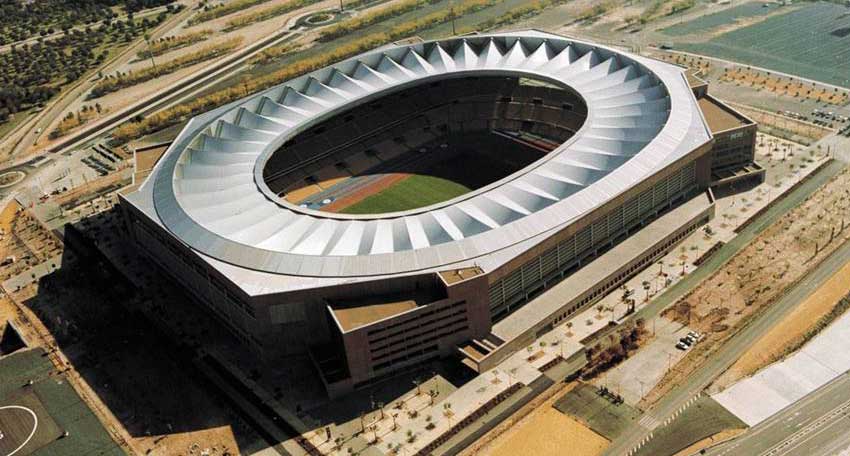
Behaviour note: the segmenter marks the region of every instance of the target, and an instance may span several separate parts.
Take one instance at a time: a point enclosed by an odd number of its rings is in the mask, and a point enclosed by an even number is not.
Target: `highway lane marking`
[[[760,456],[765,456],[777,454],[780,451],[784,450],[790,445],[805,437],[815,431],[819,428],[844,412],[850,410],[850,399],[835,407],[812,423],[810,423],[801,429],[775,445],[766,451],[761,453]]]
[[[806,413],[804,421],[796,424],[788,424],[804,413],[803,407],[807,407],[835,389],[845,387],[844,383],[850,375],[850,371],[847,371],[799,400],[789,405],[782,411],[778,412],[753,428],[744,435],[737,438],[727,443],[724,449],[716,456],[723,456],[733,451],[747,441],[757,437],[760,433],[772,430],[774,425],[784,423],[785,426],[797,428],[806,425],[811,422],[812,418]],[[784,411],[790,411],[795,409],[794,414],[784,415]]]
[[[647,411],[637,424],[651,431],[660,426],[665,427],[669,425],[690,406],[703,396],[701,391],[689,399],[684,403],[670,416],[662,423],[654,416]],[[651,432],[646,436],[635,446],[628,451],[627,455],[630,456],[637,452],[653,438],[654,434],[655,433]]]
[[[826,426],[820,428],[808,434],[802,438],[793,443],[793,445],[789,447],[782,450],[780,454],[787,454],[791,451],[797,448],[801,445],[809,441],[815,437],[826,431],[836,424],[841,423],[841,418],[847,417],[846,413],[842,413],[834,420],[830,422],[824,423]]]

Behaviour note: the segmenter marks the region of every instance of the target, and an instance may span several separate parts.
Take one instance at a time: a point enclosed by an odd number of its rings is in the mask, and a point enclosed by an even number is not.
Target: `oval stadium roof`
[[[480,35],[378,49],[314,72],[193,119],[162,158],[146,183],[159,221],[179,239],[205,255],[244,268],[278,274],[318,277],[362,277],[433,269],[489,255],[549,231],[560,229],[711,139],[683,73],[679,67],[605,47],[535,31]],[[528,76],[571,87],[588,105],[588,119],[573,137],[533,164],[493,184],[438,205],[400,213],[355,216],[305,209],[284,201],[268,190],[262,176],[265,160],[292,136],[355,105],[428,80],[479,74]]]

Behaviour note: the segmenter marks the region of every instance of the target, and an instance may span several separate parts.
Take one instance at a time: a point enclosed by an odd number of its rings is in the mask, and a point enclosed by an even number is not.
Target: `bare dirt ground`
[[[523,454],[532,454],[540,456],[551,456],[564,455],[564,448],[569,448],[569,454],[575,456],[592,456],[599,455],[608,446],[608,441],[571,417],[564,414],[549,405],[539,409],[525,421],[504,435],[500,441],[495,443],[492,451],[481,453],[493,456],[513,456]]]
[[[760,339],[720,377],[715,382],[713,387],[723,389],[740,379],[753,374],[762,368],[780,359],[787,354],[787,350],[803,337],[807,331],[815,325],[819,319],[829,313],[839,300],[850,291],[850,263],[840,270],[779,323]]]
[[[554,403],[578,385],[573,382],[568,384],[556,384],[548,391],[538,396],[462,452],[460,456],[481,456],[485,455],[504,456],[531,454],[544,456],[564,454],[564,448],[570,448],[570,456],[594,456],[600,454],[609,445],[607,440],[573,418],[563,414],[553,407]]]
[[[56,255],[61,252],[62,246],[60,241],[48,230],[29,212],[13,201],[6,206],[0,213],[0,261],[7,264],[0,265],[0,281],[4,281],[10,277],[21,273],[30,267]]]
[[[808,271],[850,237],[850,229],[845,225],[850,219],[850,188],[848,184],[849,172],[844,170],[801,204],[764,231],[719,270],[682,299],[662,314],[707,335],[706,339],[695,346],[673,371],[669,372],[643,400],[640,407],[645,409],[665,394],[672,387],[696,369],[742,325],[747,323],[759,310],[769,305]]]

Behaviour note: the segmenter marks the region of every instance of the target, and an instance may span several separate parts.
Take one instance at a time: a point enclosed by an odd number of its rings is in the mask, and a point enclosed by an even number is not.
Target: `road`
[[[208,87],[242,70],[243,65],[253,56],[266,49],[292,39],[300,34],[301,30],[290,30],[300,17],[329,7],[326,1],[297,11],[298,16],[293,17],[281,31],[247,47],[231,55],[176,83],[151,94],[138,102],[101,120],[93,123],[59,141],[40,155],[65,152],[79,146],[92,139],[107,132],[116,126],[138,115],[147,115],[184,102]],[[28,140],[32,143],[35,130],[30,130]],[[20,161],[26,161],[34,157],[28,157]],[[20,144],[15,150],[22,150]]]
[[[838,269],[850,260],[850,242],[842,246],[806,275],[800,282],[719,348],[714,355],[690,376],[686,382],[676,386],[647,412],[654,419],[643,422],[663,422],[690,399],[698,394],[731,365],[758,339],[823,283]],[[846,164],[839,161],[833,161],[809,180],[802,184],[747,227],[736,237],[724,246],[712,257],[692,274],[678,283],[639,312],[638,316],[647,318],[656,316],[666,307],[683,296],[720,267],[739,250],[790,209],[797,205],[833,176],[842,170]],[[625,455],[653,430],[636,424],[611,443],[605,455]]]
[[[117,125],[139,115],[144,116],[184,102],[202,91],[242,70],[245,63],[252,57],[266,49],[293,39],[303,33],[303,27],[294,28],[301,17],[333,7],[333,1],[324,1],[292,12],[287,24],[278,32],[218,61],[211,65],[169,86],[151,94],[138,102],[95,123],[74,134],[70,135],[49,148],[49,152],[59,153],[73,148],[109,131]]]
[[[246,62],[252,57],[266,49],[296,38],[302,33],[301,28],[293,29],[301,17],[329,8],[330,2],[321,2],[291,13],[292,17],[280,31],[231,55],[168,87],[153,93],[132,105],[105,118],[86,126],[81,130],[64,138],[56,143],[52,147],[33,156],[21,157],[8,162],[6,167],[0,173],[16,169],[40,157],[69,152],[101,135],[105,134],[118,125],[138,115],[147,115],[184,102],[212,85],[237,73],[243,69]],[[24,188],[32,182],[36,175],[28,173],[26,179],[12,187],[0,191],[0,203],[15,194],[16,189]],[[30,130],[28,134],[33,135],[35,130]]]
[[[62,91],[59,96],[50,102],[45,109],[28,120],[3,141],[3,148],[10,147],[8,154],[13,160],[18,157],[23,157],[28,149],[43,135],[48,134],[48,129],[51,123],[58,117],[64,114],[65,110],[75,101],[84,95],[97,82],[93,77],[99,70],[106,74],[113,72],[131,58],[145,45],[144,37],[140,37],[116,55],[99,67],[91,70],[77,81]],[[154,40],[163,36],[188,18],[194,11],[190,8],[185,8],[181,12],[170,17],[153,31],[151,35]],[[33,157],[24,157],[25,161]]]
[[[784,455],[835,456],[844,451],[850,454],[850,378],[850,372],[846,372],[837,378],[744,433],[733,440],[713,448],[704,454],[714,456],[779,456]]]

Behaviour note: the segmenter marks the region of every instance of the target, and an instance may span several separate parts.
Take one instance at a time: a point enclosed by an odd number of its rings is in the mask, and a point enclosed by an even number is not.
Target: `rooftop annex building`
[[[309,352],[331,396],[367,385],[435,357],[456,356],[472,368],[483,372],[578,311],[592,305],[713,216],[712,187],[732,188],[762,179],[764,171],[753,161],[756,125],[707,94],[707,86],[678,66],[534,30],[382,47],[193,118],[135,191],[121,201],[132,242],[221,320],[245,345],[267,357]],[[436,184],[415,188],[414,201],[407,201],[414,177],[425,176],[453,191],[440,193]]]

